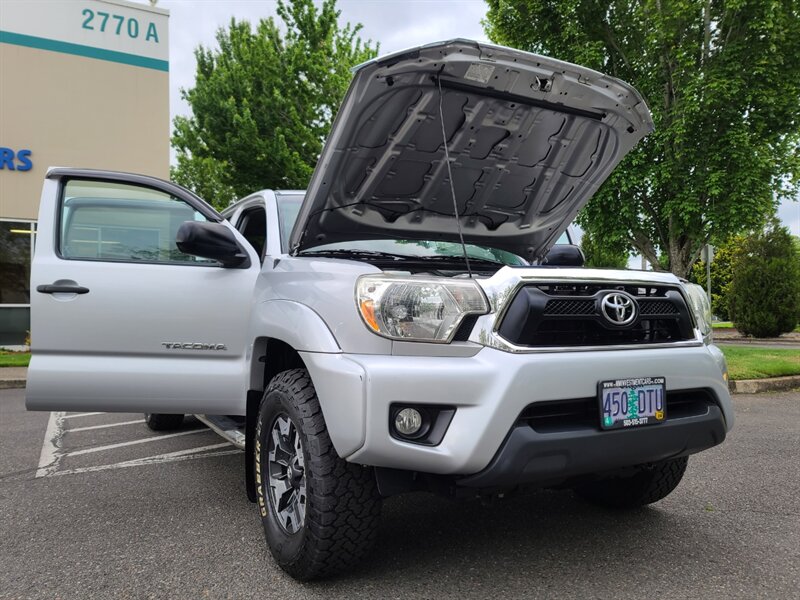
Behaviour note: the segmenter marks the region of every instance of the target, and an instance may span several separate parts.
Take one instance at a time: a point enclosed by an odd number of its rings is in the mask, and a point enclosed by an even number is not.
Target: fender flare
[[[260,304],[255,312],[253,327],[252,331],[257,332],[259,336],[264,336],[281,340],[299,352],[341,353],[341,349],[336,339],[330,329],[320,315],[306,305],[290,300],[270,300]]]

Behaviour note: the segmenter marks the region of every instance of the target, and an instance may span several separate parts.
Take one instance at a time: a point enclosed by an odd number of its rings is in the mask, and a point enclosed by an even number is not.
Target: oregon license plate
[[[639,378],[620,379],[600,382],[598,386],[599,392],[601,426],[603,430],[636,427],[660,423],[666,419],[665,377],[643,377]]]

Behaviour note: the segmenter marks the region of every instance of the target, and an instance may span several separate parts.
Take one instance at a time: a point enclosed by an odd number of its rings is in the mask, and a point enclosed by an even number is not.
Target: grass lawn
[[[734,380],[763,378],[790,375],[800,375],[800,350],[794,349],[778,349],[728,345],[721,348],[727,360],[730,378]]]
[[[30,360],[30,353],[0,351],[0,367],[27,367]]]

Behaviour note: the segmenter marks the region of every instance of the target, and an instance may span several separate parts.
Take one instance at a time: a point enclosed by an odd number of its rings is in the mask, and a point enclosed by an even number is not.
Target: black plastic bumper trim
[[[662,424],[646,426],[640,428],[604,431],[576,431],[552,433],[539,433],[526,424],[515,425],[498,452],[484,471],[457,480],[460,486],[480,488],[503,487],[526,484],[561,482],[575,478],[696,453],[721,443],[727,437],[723,414],[718,406],[711,406],[705,415],[672,420]]]

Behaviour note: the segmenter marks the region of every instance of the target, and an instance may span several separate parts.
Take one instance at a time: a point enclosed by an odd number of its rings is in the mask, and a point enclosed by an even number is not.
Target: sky
[[[379,43],[381,54],[388,53],[426,43],[459,37],[488,42],[480,22],[487,12],[484,0],[340,0],[336,3],[341,11],[340,22],[362,23],[361,37]],[[231,17],[254,21],[275,15],[276,0],[159,0],[157,6],[170,10],[170,105],[171,117],[190,114],[188,107],[180,96],[180,89],[193,87],[195,71],[194,49],[199,45],[215,46],[215,32],[230,22]],[[778,215],[794,235],[800,236],[800,202],[787,201],[779,208]]]

